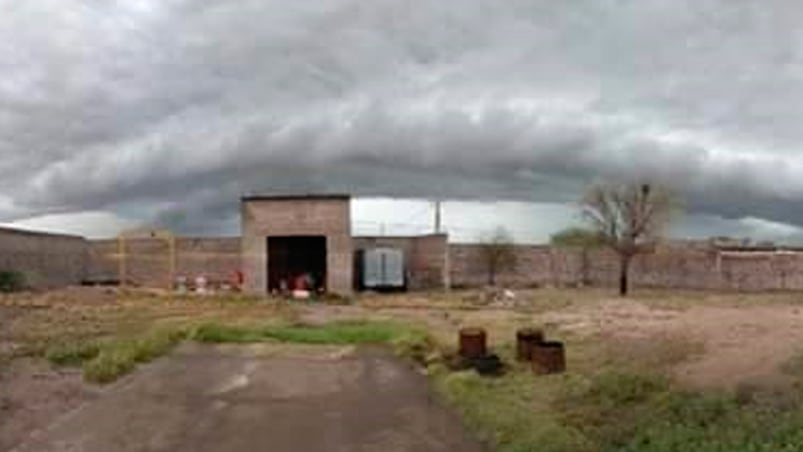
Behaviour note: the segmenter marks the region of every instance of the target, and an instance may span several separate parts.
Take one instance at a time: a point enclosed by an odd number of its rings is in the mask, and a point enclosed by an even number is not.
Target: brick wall
[[[239,238],[229,237],[214,238],[182,237],[175,240],[176,276],[183,276],[192,279],[201,274],[211,281],[229,281],[234,271],[241,269],[241,242]],[[126,270],[126,278],[133,283],[146,286],[166,287],[171,283],[170,274],[169,245],[165,240],[146,238],[125,240]],[[120,259],[118,242],[115,238],[107,240],[94,240],[89,242],[88,279],[99,282],[118,279]]]
[[[803,290],[803,251],[786,254],[741,252],[735,253],[724,253],[712,248],[664,248],[652,253],[637,256],[631,265],[631,282],[634,287],[750,291],[791,290]],[[618,281],[619,260],[615,254],[607,250],[593,250],[585,252],[579,249],[560,249],[543,246],[515,246],[514,251],[517,258],[517,267],[497,274],[497,282],[502,285],[514,287],[543,286],[559,286],[589,284],[597,286],[615,286]],[[488,283],[487,266],[482,257],[480,245],[453,244],[449,247],[451,266],[451,279],[454,287],[476,287]]]
[[[635,257],[632,266],[631,281],[634,287],[750,291],[773,290],[803,290],[803,253],[783,254],[720,253],[713,249],[701,248],[670,248]],[[449,262],[446,261],[447,237],[442,235],[415,237],[355,237],[352,242],[354,250],[384,245],[404,250],[409,274],[409,286],[411,290],[442,289],[447,264],[452,287],[477,287],[487,284],[487,267],[482,257],[479,245],[448,244]],[[581,250],[522,245],[513,247],[518,260],[515,268],[499,272],[496,279],[500,285],[513,287],[590,285],[613,287],[617,284],[619,262],[616,255],[606,250],[593,250],[585,253]],[[177,274],[192,277],[202,273],[211,279],[226,279],[242,265],[241,242],[239,238],[179,238],[177,242]],[[128,240],[128,274],[131,279],[143,285],[164,285],[169,271],[167,244],[153,239]],[[118,268],[116,240],[89,241],[88,277],[95,279],[116,279]],[[348,269],[340,268],[334,271],[342,278],[354,268],[348,264]],[[79,280],[76,276],[69,276],[73,282]]]
[[[24,231],[7,228],[0,228],[0,270],[9,271],[18,271],[24,273],[28,284],[35,288],[50,288],[80,283],[86,277],[87,257],[87,242],[82,237]]]
[[[355,250],[362,250],[377,247],[388,247],[400,249],[404,252],[406,269],[408,273],[408,288],[412,290],[420,290],[436,288],[443,288],[447,262],[446,263],[447,235],[432,235],[409,237],[354,237],[353,242]]]
[[[328,240],[329,287],[339,292],[351,292],[353,281],[352,247],[389,246],[404,249],[410,274],[410,288],[416,290],[442,288],[447,265],[453,287],[483,286],[487,281],[487,270],[478,245],[448,244],[445,235],[414,237],[350,237],[348,203],[345,199],[302,202],[291,207],[273,204],[244,207],[244,238],[178,238],[176,242],[177,275],[192,277],[202,274],[213,280],[228,280],[234,272],[250,262],[252,287],[262,287],[266,271],[265,237],[269,235],[326,235]],[[803,290],[803,252],[778,253],[760,252],[724,252],[707,247],[689,248],[666,247],[647,255],[640,255],[633,262],[631,278],[634,287],[752,291],[781,290]],[[40,233],[0,228],[0,270],[22,271],[35,288],[50,288],[79,283],[85,280],[117,280],[119,265],[117,240],[86,240],[81,237]],[[606,250],[583,251],[576,249],[557,249],[544,246],[515,246],[516,268],[498,273],[497,280],[501,285],[514,287],[555,285],[560,286],[588,284],[612,287],[616,285],[619,265],[616,255]],[[164,241],[153,239],[128,239],[127,244],[127,265],[129,279],[146,286],[166,286],[169,282],[168,246]]]
[[[527,246],[521,245],[512,247],[516,262],[512,268],[498,269],[496,276],[497,284],[521,287],[563,283],[567,284],[580,278],[580,253],[568,253],[542,246]],[[483,258],[482,245],[466,244],[455,244],[449,246],[451,275],[451,282],[454,287],[474,287],[487,284],[489,280],[488,261]]]

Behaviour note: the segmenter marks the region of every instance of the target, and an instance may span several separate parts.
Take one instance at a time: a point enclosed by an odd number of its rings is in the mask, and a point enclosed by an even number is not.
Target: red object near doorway
[[[294,290],[307,290],[307,280],[305,275],[302,274],[297,276],[294,280]]]
[[[244,283],[244,275],[242,271],[238,270],[237,270],[233,272],[232,276],[232,280],[231,282],[233,287],[237,290],[241,290],[242,287]]]

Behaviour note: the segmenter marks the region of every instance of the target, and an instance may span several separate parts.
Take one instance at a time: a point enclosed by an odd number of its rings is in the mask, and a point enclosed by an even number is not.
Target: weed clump
[[[426,331],[420,330],[410,330],[394,338],[391,344],[396,355],[410,360],[424,367],[443,360],[442,356],[434,340]]]
[[[192,335],[193,339],[201,342],[222,343],[243,343],[273,341],[293,343],[346,345],[347,344],[378,344],[389,343],[405,334],[406,328],[392,323],[379,322],[343,321],[317,326],[301,325],[253,327],[243,327],[222,325],[213,323],[203,325],[197,328]]]
[[[94,358],[83,363],[83,373],[85,381],[102,384],[109,383],[117,379],[121,376],[133,370],[137,364],[149,362],[167,353],[187,336],[182,330],[158,330],[150,333],[144,337],[135,339],[123,339],[105,343]]]
[[[100,353],[101,347],[97,342],[72,342],[74,343],[59,344],[48,349],[45,354],[45,358],[54,365],[59,366],[80,366],[86,361],[93,359]]]

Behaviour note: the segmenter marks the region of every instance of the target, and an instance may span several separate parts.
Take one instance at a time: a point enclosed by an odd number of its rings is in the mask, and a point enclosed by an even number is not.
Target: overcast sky
[[[152,223],[195,234],[237,234],[238,196],[250,193],[293,192],[349,192],[362,196],[486,201],[446,203],[447,224],[467,238],[504,222],[524,240],[537,241],[576,219],[574,204],[589,181],[649,176],[672,187],[684,197],[687,215],[672,230],[676,236],[745,235],[796,240],[803,218],[803,5],[798,0],[571,0],[462,0],[458,3],[432,0],[240,0],[232,3],[197,0],[0,0],[0,222],[107,236],[131,224]],[[427,202],[369,200],[355,207],[355,229],[421,222],[411,205],[426,210]]]

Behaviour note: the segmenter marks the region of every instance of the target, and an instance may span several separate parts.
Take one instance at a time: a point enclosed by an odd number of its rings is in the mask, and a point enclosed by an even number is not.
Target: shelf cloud
[[[199,0],[43,0],[35,2],[0,1],[0,213],[0,221],[68,212],[115,212],[181,228],[216,229],[236,215],[236,198],[245,192],[346,191],[359,195],[574,203],[588,183],[599,179],[650,178],[677,190],[691,214],[803,225],[803,166],[801,117],[803,110],[803,9],[793,1],[583,0],[573,2],[465,0],[459,6],[440,1],[354,0],[204,2]]]

